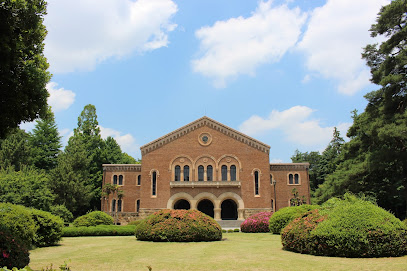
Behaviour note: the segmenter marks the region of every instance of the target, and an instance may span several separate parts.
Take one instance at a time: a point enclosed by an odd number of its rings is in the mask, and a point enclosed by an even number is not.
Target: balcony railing
[[[235,187],[240,188],[241,186],[241,182],[239,181],[171,181],[170,183],[170,187],[173,188],[193,188],[206,187],[204,188],[212,187],[216,188],[229,187]]]

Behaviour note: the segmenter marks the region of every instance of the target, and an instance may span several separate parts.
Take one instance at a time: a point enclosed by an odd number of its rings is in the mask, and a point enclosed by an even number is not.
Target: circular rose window
[[[204,146],[209,146],[207,145],[211,144],[212,138],[210,134],[205,132],[203,133],[201,133],[198,138],[199,143]]]

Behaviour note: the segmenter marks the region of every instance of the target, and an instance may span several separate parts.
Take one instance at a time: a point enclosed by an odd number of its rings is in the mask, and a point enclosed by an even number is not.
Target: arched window
[[[189,181],[189,166],[187,165],[185,166],[184,167],[184,181]]]
[[[273,213],[275,208],[274,205],[274,199],[271,199],[271,210]]]
[[[122,200],[120,199],[119,198],[118,202],[117,206],[118,204],[117,208],[118,212],[122,212]]]
[[[207,181],[213,181],[213,167],[210,165],[208,165],[207,168]]]
[[[233,165],[230,167],[230,171],[231,181],[236,181],[236,167],[237,166]]]
[[[152,196],[156,196],[157,192],[157,175],[156,171],[153,171],[152,176]]]
[[[293,174],[289,174],[289,184],[294,184],[293,178]]]
[[[116,201],[114,198],[112,201],[112,206],[111,211],[114,212],[115,212],[116,208]]]
[[[204,181],[204,168],[201,164],[198,168],[198,181]]]
[[[137,185],[141,185],[141,175],[138,175],[137,180]]]
[[[299,174],[295,174],[294,177],[294,184],[299,184]]]
[[[179,165],[175,166],[175,172],[174,181],[180,181],[180,179],[181,169]]]
[[[118,179],[117,175],[114,175],[113,178],[113,185],[117,185],[117,179]]]
[[[118,185],[123,185],[123,175],[119,175],[119,180]]]
[[[256,196],[259,195],[259,173],[260,172],[256,171],[254,173],[254,178],[255,194]]]
[[[140,208],[140,200],[137,200],[136,203],[136,212],[139,212]]]
[[[273,177],[271,173],[270,176],[270,184],[273,184]]]
[[[223,181],[227,181],[227,166],[225,165],[224,164],[221,168],[221,180]]]

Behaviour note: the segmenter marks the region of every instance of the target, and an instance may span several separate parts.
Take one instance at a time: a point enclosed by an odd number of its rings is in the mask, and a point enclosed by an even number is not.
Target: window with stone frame
[[[175,165],[174,176],[174,181],[180,181],[181,175],[181,168],[178,164],[176,167]]]
[[[207,168],[207,181],[213,181],[213,167],[210,165],[208,165]]]
[[[199,167],[198,165],[198,181],[204,181],[204,168],[201,164]]]
[[[189,166],[187,165],[185,165],[183,171],[184,169],[184,181],[190,181],[189,170]]]
[[[221,180],[223,181],[227,181],[227,166],[225,165],[224,164],[221,168]]]

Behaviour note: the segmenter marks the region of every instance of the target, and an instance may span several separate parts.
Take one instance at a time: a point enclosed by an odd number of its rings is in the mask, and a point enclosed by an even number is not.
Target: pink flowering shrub
[[[172,242],[187,242],[210,241],[217,241],[222,239],[222,233],[220,225],[212,218],[201,212],[196,210],[167,210],[169,209],[156,212],[145,219],[139,224],[135,231],[135,235],[138,240],[145,241]]]
[[[251,233],[268,232],[270,231],[269,226],[269,220],[273,213],[269,212],[261,212],[256,214],[255,214],[248,217],[241,225],[241,231],[244,232]]]
[[[17,236],[13,236],[11,232],[7,229],[0,225],[0,267],[14,268],[12,267],[22,268],[26,266],[30,261],[29,257],[29,253],[24,243],[20,241],[20,240]]]

